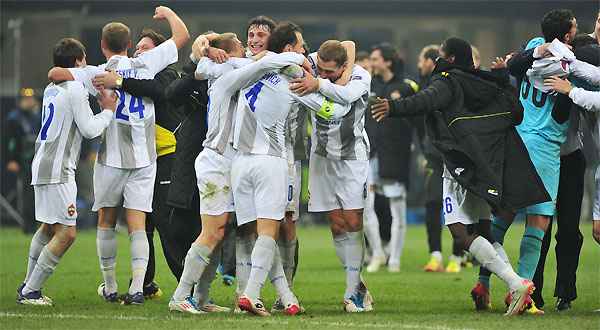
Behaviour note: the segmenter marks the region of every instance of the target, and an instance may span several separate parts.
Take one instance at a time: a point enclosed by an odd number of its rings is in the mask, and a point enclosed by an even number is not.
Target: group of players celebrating
[[[373,299],[361,276],[365,253],[362,210],[368,193],[369,143],[364,127],[365,114],[383,121],[386,117],[426,114],[438,141],[461,134],[466,142],[454,149],[443,143],[437,143],[445,157],[444,196],[447,201],[446,222],[455,238],[487,269],[502,279],[509,288],[507,316],[521,313],[529,303],[534,287],[529,276],[513,271],[501,243],[485,230],[467,230],[480,219],[491,219],[491,213],[501,214],[500,208],[525,207],[545,201],[544,210],[551,209],[557,195],[551,178],[536,174],[527,155],[524,167],[533,188],[514,193],[502,182],[503,167],[477,166],[495,156],[473,141],[473,135],[502,131],[501,140],[517,139],[526,155],[532,143],[546,143],[538,138],[517,138],[511,117],[516,111],[495,111],[513,98],[496,76],[474,69],[469,43],[453,37],[443,42],[432,86],[411,97],[393,101],[369,99],[371,75],[354,61],[356,47],[352,41],[327,40],[315,52],[307,55],[301,29],[292,22],[276,22],[262,15],[249,21],[245,48],[234,33],[207,33],[195,39],[190,57],[196,63],[195,80],[208,80],[207,133],[195,165],[199,193],[202,230],[185,257],[183,274],[169,302],[169,310],[195,314],[231,310],[211,302],[208,293],[229,219],[234,211],[237,219],[236,244],[236,309],[264,317],[278,311],[293,316],[305,312],[292,290],[297,256],[296,221],[299,217],[300,164],[298,150],[304,153],[304,119],[308,110],[312,123],[309,169],[310,212],[328,212],[335,251],[347,274],[342,308],[347,312],[367,312],[373,310]],[[145,212],[151,212],[156,168],[156,134],[154,105],[151,100],[104,87],[97,78],[113,70],[123,78],[150,79],[178,59],[178,51],[191,39],[184,23],[169,7],[156,7],[154,19],[168,21],[172,38],[150,49],[138,48],[132,58],[126,56],[131,43],[130,29],[122,23],[108,23],[102,30],[101,48],[107,62],[98,66],[86,65],[84,45],[72,38],[61,39],[54,49],[54,67],[49,73],[50,83],[44,93],[42,127],[36,142],[36,152],[32,165],[36,218],[42,224],[31,241],[26,279],[17,290],[17,303],[36,305],[52,305],[52,300],[41,293],[41,288],[75,239],[76,189],[74,175],[82,138],[102,137],[94,172],[94,211],[98,212],[97,250],[103,281],[97,292],[106,301],[127,304],[144,304],[143,283],[150,251],[145,231]],[[127,293],[119,297],[116,276],[116,226],[119,207],[123,208],[130,239],[132,279]],[[516,57],[527,71],[534,59],[552,56],[552,47],[543,41]],[[276,289],[278,298],[269,312],[259,297],[267,277]],[[527,226],[539,227],[554,210],[526,212],[532,217]],[[94,115],[88,104],[88,93],[96,96],[103,111]],[[523,98],[537,105],[536,92],[522,97],[526,123],[530,112]],[[545,36],[547,42],[556,39],[568,43],[568,35]],[[472,93],[467,86],[487,87],[479,96]],[[473,162],[466,166],[458,151],[466,153]],[[531,157],[535,169],[548,165]],[[445,132],[434,119],[449,123]],[[502,215],[507,228],[512,211]],[[485,124],[467,120],[486,117]],[[548,103],[555,102],[556,96],[547,93]],[[518,155],[509,160],[520,165]],[[518,108],[519,101],[507,104]],[[464,117],[471,112],[480,116]]]

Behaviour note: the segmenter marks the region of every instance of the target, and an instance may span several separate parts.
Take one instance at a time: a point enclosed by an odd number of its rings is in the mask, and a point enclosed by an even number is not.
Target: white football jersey
[[[266,73],[254,84],[245,88],[240,91],[234,129],[234,148],[245,153],[270,155],[287,159],[286,136],[288,135],[287,124],[288,115],[293,105],[304,105],[308,109],[315,112],[320,116],[330,119],[343,116],[350,111],[350,104],[343,105],[335,103],[318,93],[314,93],[304,96],[299,96],[291,92],[289,88],[290,77],[284,75],[275,70]],[[305,60],[302,55],[290,53],[284,53],[276,55],[270,54],[266,55],[261,61],[284,55],[295,56],[297,60],[295,64],[300,64]]]
[[[370,74],[360,66],[354,65],[350,82],[344,86],[337,85],[326,79],[320,79],[319,92],[336,103],[351,105],[351,109],[343,118],[330,120],[312,114],[312,133],[311,140],[312,144],[311,152],[330,159],[341,160],[369,160],[369,143],[365,128],[365,113],[367,109],[371,80]],[[311,53],[309,58],[314,74],[318,76],[317,60],[316,53]]]
[[[235,83],[239,84],[244,82],[240,81],[236,81],[227,76],[221,80],[220,78],[227,73],[241,67],[254,62],[253,60],[245,58],[230,58],[226,63],[218,64],[207,58],[203,58],[198,62],[195,77],[200,80],[207,79],[209,87],[208,92],[209,100],[207,106],[207,131],[203,146],[211,149],[220,154],[224,154],[227,144],[232,142],[232,133],[233,121],[237,104],[237,93],[240,87],[236,90],[232,88],[225,88],[223,84]]]
[[[119,98],[113,121],[108,128],[102,138],[100,149],[98,153],[98,163],[105,165],[118,168],[141,168],[153,164],[156,160],[155,133],[155,113],[153,101],[149,98],[135,97],[118,89],[117,93]],[[115,70],[124,78],[147,79],[153,79],[156,74],[164,69],[169,65],[176,62],[178,58],[177,48],[173,40],[168,40],[155,48],[141,54],[135,58],[130,58],[116,55],[111,57],[108,62],[97,67],[89,65],[83,68],[69,69],[76,80],[82,82],[92,95],[97,95],[96,91],[92,84],[92,79],[106,70]]]
[[[88,102],[88,93],[81,83],[73,81],[68,81],[57,84],[49,84],[44,91],[41,129],[36,140],[35,154],[32,163],[32,185],[66,183],[69,179],[74,179],[75,171],[79,159],[82,137],[90,139],[100,135],[111,122],[113,115],[113,111],[105,110],[94,116]]]

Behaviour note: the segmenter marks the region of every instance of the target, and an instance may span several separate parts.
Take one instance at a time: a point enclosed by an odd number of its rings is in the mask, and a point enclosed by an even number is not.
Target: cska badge
[[[72,204],[68,206],[67,212],[70,217],[71,217],[76,213],[76,209],[74,205]]]

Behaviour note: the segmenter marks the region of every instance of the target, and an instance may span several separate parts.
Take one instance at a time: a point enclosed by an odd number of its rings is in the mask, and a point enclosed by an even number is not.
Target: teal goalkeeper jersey
[[[522,123],[516,127],[521,136],[528,134],[536,134],[550,141],[562,144],[566,139],[569,122],[559,123],[554,119],[552,115],[556,102],[557,96],[542,92],[533,86],[526,74],[521,82],[519,97],[524,109],[524,115]],[[531,40],[526,47],[527,50],[534,48],[544,43],[544,39],[539,37]]]

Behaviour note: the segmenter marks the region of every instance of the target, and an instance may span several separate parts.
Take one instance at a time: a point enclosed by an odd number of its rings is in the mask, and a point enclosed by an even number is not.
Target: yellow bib
[[[176,148],[176,139],[174,133],[156,124],[156,148],[158,157],[166,155],[175,152]]]

